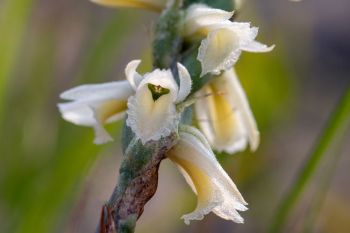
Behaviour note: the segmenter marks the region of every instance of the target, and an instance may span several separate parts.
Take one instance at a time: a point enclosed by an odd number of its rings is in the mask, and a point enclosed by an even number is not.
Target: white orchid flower
[[[125,73],[128,80],[101,84],[84,85],[69,90],[61,94],[60,97],[71,102],[58,104],[59,109],[64,119],[78,125],[93,127],[95,131],[95,143],[100,144],[113,140],[102,125],[116,121],[124,117],[128,104],[131,109],[128,112],[129,114],[127,122],[141,139],[144,141],[151,139],[155,140],[161,136],[166,136],[176,126],[178,115],[175,110],[175,104],[184,100],[191,90],[191,80],[187,70],[180,64],[178,64],[179,75],[181,81],[179,89],[170,71],[171,70],[157,70],[142,76],[135,71],[140,63],[140,60],[134,60],[126,66]],[[135,95],[134,98],[129,96]]]
[[[178,86],[170,70],[161,70],[157,69],[150,73],[144,74],[142,81],[134,86],[136,94],[128,99],[128,117],[126,123],[141,140],[143,144],[151,140],[156,140],[169,135],[176,130],[180,119],[180,114],[176,109],[176,104],[184,101],[187,96],[190,92],[192,83],[190,75],[185,67],[178,63],[177,67],[179,72],[180,86]],[[135,71],[136,67],[135,67],[129,71],[136,77],[141,76]]]
[[[214,149],[220,151],[224,151],[229,153],[233,153],[244,150],[249,142],[251,151],[255,151],[259,144],[259,132],[257,128],[257,125],[249,105],[246,95],[233,69],[231,69],[224,72],[202,88],[197,94],[198,98],[195,104],[195,110],[199,126]]]
[[[93,127],[95,131],[95,137],[94,144],[100,144],[112,141],[111,137],[103,127],[103,124],[116,121],[122,118],[125,114],[127,99],[134,91],[128,81],[120,81],[118,82],[114,82],[99,84],[82,85],[64,92],[60,96],[61,98],[67,100],[71,100],[71,102],[58,104],[59,109],[64,119],[75,124],[83,126]]]
[[[202,70],[201,76],[210,73],[218,75],[221,71],[229,69],[236,63],[242,51],[255,52],[268,52],[272,50],[274,46],[269,47],[256,41],[255,39],[258,33],[258,27],[250,27],[250,23],[232,22],[229,19],[233,16],[234,12],[228,12],[223,10],[211,8],[203,4],[194,4],[188,8],[184,23],[184,36],[188,38],[206,37],[201,43],[199,50],[197,59],[201,62]]]
[[[112,7],[118,7],[137,8],[142,8],[154,11],[159,12],[166,6],[166,0],[90,0],[93,2],[102,5]]]
[[[246,203],[236,186],[224,170],[216,159],[205,137],[195,128],[188,126],[184,128],[180,128],[179,132],[180,140],[166,155],[170,159],[176,164],[190,186],[197,195],[197,208],[191,213],[187,214],[182,217],[187,225],[192,220],[201,220],[204,216],[210,212],[213,212],[220,217],[227,220],[231,220],[237,223],[243,223],[243,219],[237,211],[243,211],[247,210]]]

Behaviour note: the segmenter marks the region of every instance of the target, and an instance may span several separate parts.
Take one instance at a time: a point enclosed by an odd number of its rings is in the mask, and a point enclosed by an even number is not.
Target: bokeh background
[[[157,14],[141,10],[123,9],[109,9],[95,5],[86,0],[0,0],[0,232],[32,233],[71,232],[94,232],[102,206],[109,197],[116,183],[121,156],[120,139],[121,122],[107,127],[113,134],[116,142],[101,146],[92,145],[93,133],[91,129],[75,126],[62,120],[56,106],[60,92],[77,85],[124,79],[124,67],[132,59],[143,58],[143,71],[150,70],[152,32]],[[202,221],[186,226],[180,218],[182,214],[190,212],[195,206],[196,198],[174,166],[167,160],[161,164],[158,192],[148,204],[137,226],[136,232],[199,233],[268,232],[280,202],[292,184],[298,172],[310,154],[328,119],[350,82],[350,2],[346,0],[305,0],[297,3],[284,0],[248,0],[240,11],[237,21],[250,21],[260,28],[259,40],[277,46],[273,52],[266,54],[243,54],[236,67],[251,104],[262,135],[261,145],[256,153],[252,154],[248,152],[231,155],[217,155],[220,161],[249,203],[249,211],[241,213],[247,223],[240,225],[220,219],[214,215],[209,215]],[[350,232],[350,147],[350,133],[338,143],[338,147],[325,156],[292,213],[283,232],[330,232],[343,233]]]

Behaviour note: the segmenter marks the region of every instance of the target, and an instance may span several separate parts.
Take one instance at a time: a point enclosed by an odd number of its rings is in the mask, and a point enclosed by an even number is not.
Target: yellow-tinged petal
[[[128,103],[128,115],[127,122],[128,126],[132,128],[133,132],[140,138],[143,143],[145,143],[151,140],[159,140],[163,136],[167,136],[176,129],[179,119],[179,115],[176,111],[175,106],[170,93],[161,96],[156,100],[153,99],[151,92],[146,85],[144,87],[138,90],[135,96],[130,97]]]
[[[179,143],[166,153],[168,158],[169,158],[177,165],[191,187],[198,197],[197,206],[195,210],[191,213],[183,216],[186,224],[188,224],[192,220],[200,220],[211,211],[223,218],[229,220],[239,223],[243,223],[243,218],[238,214],[237,210],[243,211],[247,210],[246,203],[235,185],[230,178],[222,168],[216,159],[215,156],[208,145],[203,135],[197,130],[191,127],[187,127],[184,129],[180,129],[179,133],[180,137]]]
[[[212,8],[204,4],[193,4],[187,9],[183,29],[183,33],[186,38],[194,40],[204,38],[199,48],[197,60],[198,59],[201,63],[202,70],[201,77],[208,73],[218,75],[221,71],[229,69],[236,63],[242,51],[255,52],[268,52],[272,50],[274,46],[269,47],[259,42],[255,41],[258,31],[258,27],[251,27],[249,23],[233,22],[229,21],[233,14],[232,12]]]
[[[182,64],[177,63],[180,85],[177,84],[170,69],[166,70],[157,69],[142,76],[135,71],[140,61],[137,60],[130,63],[126,69],[126,73],[130,81],[136,92],[135,95],[128,99],[127,124],[135,134],[141,140],[143,144],[151,140],[158,140],[169,135],[177,129],[180,118],[180,114],[176,108],[176,104],[180,103],[186,99],[191,90],[192,83],[190,75],[186,68]],[[141,81],[133,81],[134,77]]]
[[[166,0],[90,0],[93,2],[102,5],[112,7],[118,7],[137,8],[142,8],[154,11],[159,12],[166,6]]]
[[[188,37],[192,37],[198,35],[206,36],[208,32],[209,27],[213,25],[223,21],[228,20],[233,16],[233,12],[230,12],[219,9],[211,8],[204,4],[192,4],[186,11],[186,17],[185,15],[183,34]]]
[[[134,91],[128,81],[122,81],[118,82],[114,82],[101,84],[83,85],[67,91],[61,94],[61,98],[71,100],[71,102],[63,103],[59,104],[58,106],[63,118],[68,121],[78,125],[93,127],[95,131],[95,143],[98,144],[104,143],[112,140],[109,134],[103,129],[103,124],[110,123],[121,119],[124,115],[126,110],[128,97],[132,95]]]
[[[208,96],[203,98],[199,98],[195,105],[196,114],[198,119],[199,126],[208,139],[211,145],[218,151],[225,151],[229,153],[234,153],[245,149],[248,141],[252,152],[256,150],[259,144],[259,132],[248,102],[247,98],[234,71],[231,69],[226,71],[220,76],[214,79],[211,83],[207,85],[199,92],[198,96]]]
[[[239,35],[233,32],[227,28],[219,28],[219,29],[211,31],[206,39],[202,40],[199,50],[197,59],[201,62],[202,71],[201,76],[203,76],[208,73],[219,74],[221,70],[225,70],[231,67],[238,59],[241,53]]]

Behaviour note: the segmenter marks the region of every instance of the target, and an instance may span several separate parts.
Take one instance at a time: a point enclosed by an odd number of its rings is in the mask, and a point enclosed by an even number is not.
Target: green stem
[[[303,168],[301,169],[297,178],[279,207],[275,216],[270,232],[275,233],[284,231],[282,230],[287,221],[288,217],[295,206],[299,198],[310,180],[315,172],[322,159],[331,146],[343,136],[346,129],[349,123],[350,117],[350,88],[348,88],[345,94],[332,115],[331,116],[315,148],[306,162]]]

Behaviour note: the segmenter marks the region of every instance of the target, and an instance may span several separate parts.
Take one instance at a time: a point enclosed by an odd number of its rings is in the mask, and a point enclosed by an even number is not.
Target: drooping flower
[[[156,70],[143,76],[135,72],[141,60],[134,60],[129,63],[125,70],[127,81],[120,81],[101,84],[84,85],[69,90],[61,94],[60,97],[71,102],[58,104],[59,109],[64,119],[78,125],[93,127],[95,131],[95,143],[100,144],[113,140],[102,125],[116,121],[124,117],[128,106],[130,107],[127,121],[134,131],[144,142],[153,139],[155,140],[161,136],[166,136],[170,131],[174,129],[178,119],[178,114],[175,110],[175,104],[184,100],[191,90],[191,80],[186,68],[178,64],[180,79],[180,89],[177,85],[170,71],[171,70]]]
[[[224,151],[229,153],[233,153],[244,150],[249,142],[251,151],[255,151],[259,144],[259,132],[257,128],[257,125],[249,105],[247,98],[234,70],[231,69],[224,72],[202,88],[197,94],[198,98],[195,104],[195,110],[199,126],[202,131],[212,146],[214,148],[219,151]]]
[[[237,223],[243,223],[243,219],[237,211],[243,211],[247,210],[246,203],[236,186],[224,170],[216,159],[205,137],[196,129],[187,125],[186,127],[181,127],[179,131],[180,141],[165,155],[176,164],[190,186],[197,195],[197,208],[191,213],[187,214],[182,217],[187,225],[192,220],[200,220],[211,211],[220,217],[227,220],[231,220]]]
[[[118,7],[137,8],[143,8],[145,9],[154,11],[159,12],[164,8],[166,4],[166,0],[90,0],[93,2],[102,5],[112,7]]]
[[[156,140],[169,135],[177,129],[180,117],[180,113],[176,109],[176,104],[184,101],[187,96],[190,92],[192,83],[190,75],[185,67],[178,63],[180,87],[176,82],[171,71],[169,70],[161,70],[157,69],[150,73],[145,74],[141,82],[134,86],[136,94],[128,99],[128,117],[126,122],[136,135],[144,143],[151,140]],[[136,67],[131,72],[135,72],[136,76],[141,76],[135,71]]]
[[[230,69],[237,61],[242,51],[255,52],[268,52],[272,50],[274,46],[269,47],[256,41],[255,39],[258,33],[258,27],[250,27],[250,23],[233,22],[229,20],[233,16],[233,12],[228,12],[223,10],[211,8],[203,4],[193,4],[188,8],[184,22],[184,36],[188,38],[204,38],[200,45],[197,59],[201,62],[202,70],[201,76],[202,76],[208,73],[217,74],[224,70]]]

